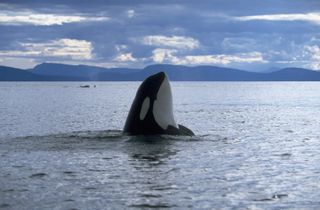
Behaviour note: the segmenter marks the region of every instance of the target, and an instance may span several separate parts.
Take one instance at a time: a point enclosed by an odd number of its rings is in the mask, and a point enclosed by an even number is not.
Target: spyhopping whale
[[[145,79],[138,89],[127,118],[126,121],[123,132],[128,135],[159,135],[163,134],[176,135],[186,135],[191,136],[195,134],[192,131],[184,126],[176,123],[174,118],[173,111],[172,95],[171,90],[170,84],[167,76],[164,72],[160,72]]]

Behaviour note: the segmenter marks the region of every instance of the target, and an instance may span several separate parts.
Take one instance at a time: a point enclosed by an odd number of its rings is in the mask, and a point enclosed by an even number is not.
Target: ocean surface
[[[190,128],[197,134],[193,137],[159,136],[131,137],[122,135],[121,131],[136,91],[140,82],[94,82],[90,83],[68,82],[2,82],[0,89],[0,209],[151,209],[155,208],[190,209],[320,209],[320,83],[314,82],[172,82],[174,109],[176,121]],[[79,88],[85,84],[96,85],[96,88]]]

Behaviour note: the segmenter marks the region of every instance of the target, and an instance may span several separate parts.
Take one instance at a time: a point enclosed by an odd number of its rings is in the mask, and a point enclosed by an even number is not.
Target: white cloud
[[[13,67],[16,68],[25,69],[32,68],[37,64],[34,59],[30,58],[22,58],[2,57],[0,60],[0,65]]]
[[[7,57],[23,57],[38,56],[42,53],[41,52],[33,51],[29,51],[21,50],[23,51],[15,50],[11,50],[9,51],[0,51],[0,56]]]
[[[307,67],[317,70],[320,70],[320,47],[317,45],[313,45],[311,46],[306,46],[304,47],[303,56],[310,60],[308,65]]]
[[[42,26],[57,25],[61,25],[67,23],[79,22],[98,21],[106,21],[110,19],[107,17],[94,17],[78,16],[51,14],[42,14],[31,12],[16,13],[0,12],[0,25],[38,25]]]
[[[119,45],[115,45],[115,50],[118,52],[120,52],[129,48],[127,47],[129,46],[121,44]]]
[[[291,47],[289,51],[281,51],[277,54],[273,52],[268,52],[270,58],[275,57],[274,61],[278,64],[282,65],[286,67],[291,66],[297,67],[301,67],[316,70],[320,70],[320,45],[316,43],[318,42],[318,40],[313,38],[311,38],[309,42],[301,44],[292,44],[292,49]]]
[[[161,47],[168,47],[178,49],[190,49],[190,50],[198,48],[200,44],[198,40],[195,39],[190,37],[180,36],[170,36],[154,35],[152,36],[144,36],[141,41],[144,45],[147,45]]]
[[[132,56],[132,53],[123,53],[125,54],[121,54],[117,55],[115,59],[114,60],[118,62],[134,62],[138,60]]]
[[[261,15],[245,16],[235,17],[234,19],[241,21],[264,20],[267,21],[303,21],[310,22],[316,24],[320,24],[320,13],[309,13],[303,14],[297,13],[295,14],[273,14]]]
[[[260,52],[252,52],[250,53],[246,53],[231,55],[226,55],[222,54],[218,55],[204,55],[186,56],[183,58],[179,60],[179,64],[218,64],[225,65],[233,63],[254,63],[258,62],[260,63],[264,63],[266,62],[263,58]]]
[[[128,18],[133,18],[135,15],[135,11],[131,9],[129,10],[127,10],[127,14]]]
[[[180,65],[202,65],[206,64],[208,65],[212,64],[217,65],[226,65],[234,63],[267,63],[263,58],[262,54],[260,52],[240,53],[242,54],[228,55],[223,54],[215,55],[193,55],[179,56],[175,55],[177,52],[177,50],[169,49],[155,49],[151,58],[154,62],[159,63],[165,63],[163,62],[170,63]]]
[[[153,50],[153,54],[151,58],[154,62],[159,63],[168,62],[172,62],[177,58],[173,54],[177,52],[177,50],[171,49],[158,49],[160,48]]]
[[[316,45],[312,45],[314,46],[305,46],[305,50],[306,50],[311,54],[311,58],[314,60],[320,61],[320,47]]]
[[[243,51],[252,50],[258,47],[260,47],[259,44],[256,39],[252,38],[242,37],[227,37],[225,38],[224,38],[221,44],[221,47],[222,45],[223,49],[228,50],[232,49],[233,50]]]
[[[77,60],[88,60],[92,58],[92,52],[93,48],[91,42],[83,40],[69,39],[61,39],[57,40],[53,40],[48,42],[42,43],[20,43],[22,50],[6,51],[0,51],[0,56],[7,57],[50,57],[67,58]]]

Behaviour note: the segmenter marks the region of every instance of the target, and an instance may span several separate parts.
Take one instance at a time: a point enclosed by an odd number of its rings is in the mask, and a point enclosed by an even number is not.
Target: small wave
[[[121,130],[101,130],[93,131],[87,130],[89,131],[76,131],[65,133],[52,134],[42,135],[35,135],[20,137],[18,137],[10,139],[12,141],[17,140],[17,141],[21,140],[26,141],[24,140],[33,141],[39,141],[44,140],[42,141],[51,140],[63,139],[76,140],[74,139],[82,140],[86,139],[90,140],[107,139],[107,140],[120,139],[124,137]]]
[[[47,176],[47,174],[45,173],[36,173],[31,175],[30,174],[30,178],[41,178]]]
[[[76,131],[65,133],[52,134],[44,135],[36,135],[14,138],[17,139],[49,139],[47,138],[54,139],[106,139],[110,140],[115,139],[115,140],[119,139],[136,140],[166,140],[187,141],[198,141],[211,139],[215,139],[219,138],[219,136],[215,136],[211,134],[199,135],[191,136],[169,135],[163,134],[165,135],[140,135],[132,136],[124,134],[123,134],[122,130],[98,130],[92,131],[89,130],[85,131]]]
[[[252,200],[255,201],[260,202],[273,201],[281,199],[288,197],[288,194],[275,194],[269,197],[264,198],[254,199]]]
[[[130,136],[123,134],[121,130],[101,130],[93,131],[87,130],[89,131],[77,131],[66,133],[52,134],[39,136],[16,137],[18,138],[7,139],[2,142],[2,146],[7,148],[7,150],[17,149],[38,150],[61,150],[84,149],[114,149],[119,146],[124,146],[128,143],[131,147],[131,143],[148,144],[160,143],[165,145],[174,143],[175,142],[183,142],[206,141],[218,141],[225,138],[209,134],[207,135],[185,136],[163,135]]]
[[[5,203],[1,203],[3,204],[0,204],[0,208],[9,208],[10,206],[10,204]]]
[[[138,135],[136,136],[126,136],[128,137],[128,141],[134,141],[149,142],[166,141],[187,141],[198,140],[200,139],[194,136],[184,136],[166,135]]]
[[[70,133],[66,133],[50,135],[47,137],[60,138],[70,138],[89,139],[113,139],[122,138],[123,136],[122,131],[120,130],[109,130],[93,131],[87,130],[89,131],[75,131]]]
[[[158,204],[155,204],[144,203],[140,204],[133,204],[128,206],[134,208],[140,208],[138,209],[145,208],[170,208],[177,207],[176,205],[160,204],[162,203]]]

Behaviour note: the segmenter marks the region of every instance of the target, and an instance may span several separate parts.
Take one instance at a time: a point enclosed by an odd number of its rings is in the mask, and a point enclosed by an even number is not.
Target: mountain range
[[[166,72],[172,81],[320,81],[320,71],[316,71],[300,68],[287,68],[269,72],[252,72],[236,69],[211,66],[199,66],[191,67],[179,65],[158,64],[148,66],[142,69],[118,68],[106,68],[82,65],[72,65],[49,63],[44,63],[36,66],[32,69],[25,70],[4,66],[0,66],[0,81],[139,81],[144,79],[148,76],[161,71]]]

